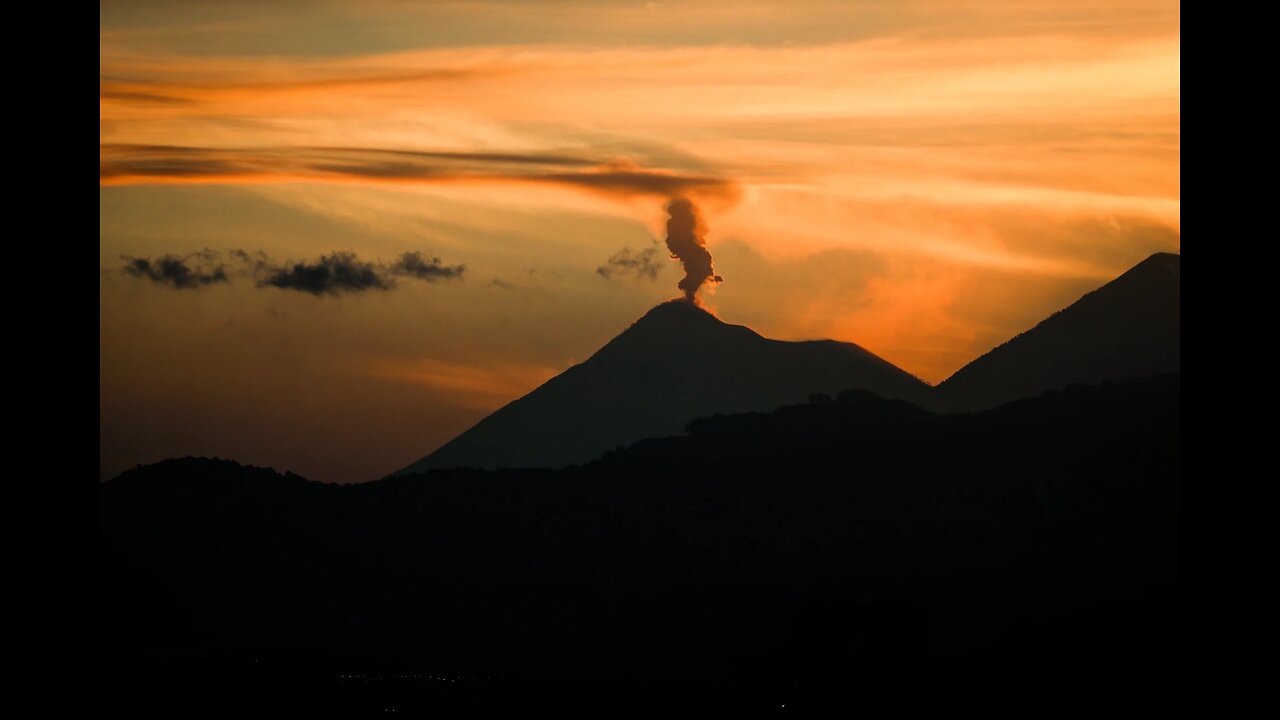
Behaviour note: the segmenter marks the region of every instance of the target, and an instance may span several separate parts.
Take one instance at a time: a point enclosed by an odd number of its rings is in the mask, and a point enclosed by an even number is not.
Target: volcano
[[[591,461],[606,452],[646,438],[681,434],[692,419],[723,414],[772,410],[784,405],[804,402],[815,393],[835,394],[844,390],[865,390],[884,397],[925,404],[931,389],[926,383],[856,344],[828,340],[791,342],[767,339],[744,326],[728,324],[687,300],[674,300],[656,306],[584,362],[573,367],[498,410],[434,452],[394,474],[412,474],[435,468],[471,467],[476,468],[559,467]]]

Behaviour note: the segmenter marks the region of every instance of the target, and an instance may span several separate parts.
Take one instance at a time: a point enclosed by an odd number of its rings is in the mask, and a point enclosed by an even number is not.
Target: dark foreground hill
[[[1180,371],[1180,254],[1156,253],[1112,281],[963,367],[935,389],[932,406],[945,410],[969,410],[984,409],[1074,383],[1089,384],[1130,379]]]
[[[829,341],[786,342],[764,338],[747,327],[727,324],[687,301],[677,300],[658,305],[588,359],[500,409],[442,447],[396,474],[407,474],[437,468],[561,467],[596,459],[605,452],[645,438],[678,434],[694,418],[720,413],[766,411],[805,400],[810,394],[863,388],[885,397],[924,402],[929,386],[899,368],[852,343]]]
[[[351,486],[330,486],[222,460],[170,460],[127,473],[101,487],[102,670],[120,702],[302,710],[433,709],[449,706],[664,709],[679,701],[728,709],[864,707],[868,699],[1001,686],[1076,696],[1093,691],[1166,689],[1180,662],[1180,395],[1177,375],[1095,387],[1073,387],[978,414],[941,416],[860,392],[768,413],[707,418],[692,425],[688,436],[646,441],[587,465],[559,471],[442,471]]]

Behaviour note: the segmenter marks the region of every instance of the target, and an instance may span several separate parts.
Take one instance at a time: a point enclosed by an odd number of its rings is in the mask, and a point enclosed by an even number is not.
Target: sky
[[[661,2],[154,1],[114,0],[100,3],[100,475],[104,480],[138,464],[189,455],[228,458],[332,483],[374,480],[429,453],[497,408],[587,357],[657,303],[680,296],[681,268],[664,247],[668,203],[681,196],[695,204],[720,283],[703,286],[698,300],[722,319],[780,340],[827,338],[855,342],[932,384],[1155,252],[1180,252],[1180,7],[1170,2],[827,0]]]

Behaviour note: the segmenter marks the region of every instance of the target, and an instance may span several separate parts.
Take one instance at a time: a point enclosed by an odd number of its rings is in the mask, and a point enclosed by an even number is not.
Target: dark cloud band
[[[561,185],[613,196],[701,194],[719,196],[733,196],[736,186],[724,178],[677,170],[642,168],[612,159],[596,159],[567,155],[504,153],[435,152],[347,147],[284,147],[232,148],[123,144],[101,144],[100,149],[100,180],[103,184],[192,180],[211,182],[255,178],[349,178],[391,182],[458,182],[482,180],[522,182]]]
[[[360,260],[354,252],[334,252],[316,259],[278,264],[263,252],[231,251],[224,256],[216,251],[205,250],[185,256],[165,255],[155,259],[124,256],[124,273],[176,288],[193,289],[231,281],[223,259],[236,263],[240,274],[255,278],[257,287],[296,291],[318,296],[390,290],[396,287],[396,277],[403,277],[430,282],[463,278],[465,265],[446,265],[437,257],[425,257],[419,252],[404,252],[391,265]]]

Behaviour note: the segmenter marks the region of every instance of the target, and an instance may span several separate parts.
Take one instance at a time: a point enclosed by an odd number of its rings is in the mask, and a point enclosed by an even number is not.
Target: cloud
[[[445,266],[439,257],[424,258],[420,252],[404,252],[389,270],[394,274],[403,275],[431,282],[440,279],[448,279],[461,277],[465,271],[465,265]]]
[[[390,290],[394,284],[387,276],[384,269],[373,263],[359,261],[354,252],[335,252],[311,262],[300,262],[271,271],[267,277],[259,281],[260,288],[267,286],[308,293],[316,296],[373,290]]]
[[[468,152],[425,151],[390,149],[373,149],[354,147],[311,147],[300,149],[319,152],[333,152],[360,154],[364,153],[416,159],[455,161],[473,161],[487,163],[506,163],[536,165],[569,166],[591,166],[597,163],[589,159],[574,156],[539,153]]]
[[[157,105],[166,106],[190,104],[192,101],[186,98],[141,90],[129,90],[103,87],[100,91],[100,100],[145,105]]]
[[[361,261],[354,252],[336,251],[313,260],[279,263],[261,251],[251,253],[242,249],[222,252],[207,249],[181,257],[166,255],[156,259],[121,256],[126,262],[124,273],[177,288],[193,289],[213,284],[231,282],[224,260],[234,262],[239,268],[239,274],[256,278],[256,287],[298,291],[318,296],[390,290],[396,287],[395,277],[404,277],[431,282],[438,280],[460,279],[465,273],[465,265],[446,266],[439,257],[424,257],[420,251],[404,252],[390,265],[375,261]]]
[[[281,146],[246,148],[216,148],[189,146],[104,143],[100,145],[100,183],[105,184],[184,182],[236,182],[248,180],[355,179],[384,182],[432,183],[490,181],[521,182],[567,186],[602,194],[626,197],[642,195],[663,196],[694,194],[733,198],[737,189],[731,181],[713,175],[662,168],[641,168],[629,160],[614,158],[588,158],[572,155],[484,152],[443,152],[351,147],[307,147]]]
[[[596,268],[596,273],[609,280],[619,277],[634,276],[638,279],[656,280],[664,265],[657,245],[636,251],[629,248],[624,248],[615,253],[602,265]]]
[[[123,269],[127,274],[179,289],[195,289],[218,283],[227,283],[229,279],[223,265],[211,266],[217,255],[206,250],[183,257],[172,255],[165,255],[158,258],[138,258],[126,255],[120,257],[127,262]]]
[[[221,66],[210,71],[216,75],[219,68],[225,72],[220,77],[192,78],[165,81],[162,77],[114,76],[100,76],[100,99],[147,104],[156,102],[182,104],[225,102],[229,98],[286,93],[327,92],[373,88],[390,85],[473,80],[479,76],[491,74],[477,69],[428,68],[420,69],[407,68],[388,72],[355,72],[325,76],[315,76],[293,80],[276,80],[252,77],[253,71],[241,64],[223,61],[209,64]],[[238,79],[228,80],[226,75],[233,75]],[[152,68],[152,74],[165,75]]]
[[[614,169],[591,172],[547,174],[528,178],[532,180],[564,184],[605,193],[627,196],[634,195],[650,195],[667,197],[673,195],[703,193],[720,196],[731,196],[735,193],[732,184],[723,179],[709,176],[685,175],[672,172],[637,170],[618,170]]]

